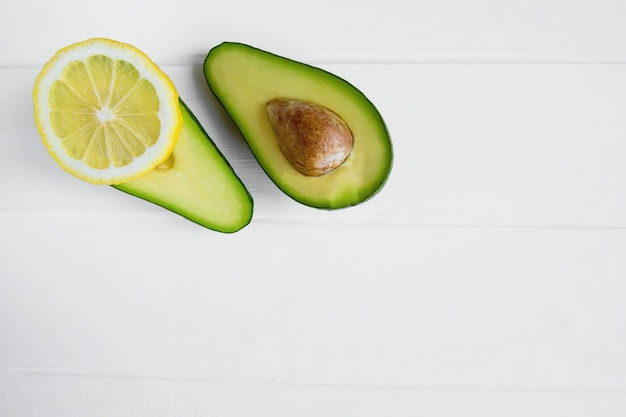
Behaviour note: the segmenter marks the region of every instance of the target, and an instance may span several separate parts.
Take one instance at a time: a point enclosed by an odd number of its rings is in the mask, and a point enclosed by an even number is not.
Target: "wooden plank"
[[[350,223],[496,225],[584,227],[626,227],[626,155],[626,118],[626,65],[491,65],[445,64],[437,65],[330,65],[325,66],[356,84],[377,104],[387,123],[394,143],[395,159],[392,175],[383,191],[371,201],[359,207],[332,213],[321,212],[297,204],[281,193],[268,179],[255,161],[232,123],[210,94],[202,77],[189,66],[167,67],[181,94],[241,177],[255,200],[255,218],[276,221]],[[0,151],[6,156],[0,170],[2,176],[0,210],[7,211],[45,213],[142,212],[159,213],[161,209],[105,187],[95,187],[78,181],[61,171],[43,149],[32,121],[32,105],[29,93],[36,70],[4,69],[0,71],[0,86],[10,99],[0,103]]]
[[[626,396],[621,392],[595,392],[571,390],[535,391],[531,390],[406,388],[283,384],[279,382],[265,383],[243,383],[223,381],[179,380],[105,377],[6,371],[0,378],[0,403],[3,399],[4,409],[10,416],[28,416],[45,415],[49,417],[96,415],[126,417],[149,415],[210,416],[244,417],[253,415],[258,417],[291,416],[313,417],[343,415],[400,417],[425,414],[435,417],[478,417],[506,415],[512,417],[551,417],[555,416],[584,417],[597,414],[606,417],[621,417],[626,406]]]
[[[626,390],[626,372],[623,301],[626,296],[626,229],[559,229],[345,225],[254,224],[235,235],[212,234],[176,218],[166,220],[159,216],[42,216],[28,215],[0,216],[0,227],[12,237],[0,242],[0,259],[4,277],[0,282],[0,367],[113,375],[239,381],[279,381],[308,384],[466,388],[489,387],[602,391]]]
[[[274,2],[255,3],[241,0],[203,4],[190,0],[161,2],[147,13],[145,7],[130,7],[125,0],[110,0],[105,7],[95,7],[92,2],[65,2],[65,6],[34,0],[23,0],[4,7],[0,16],[0,65],[41,65],[59,48],[67,44],[95,36],[107,36],[135,44],[148,52],[157,62],[174,64],[189,63],[203,58],[211,47],[223,41],[236,41],[248,43],[296,58],[321,62],[393,62],[478,60],[485,61],[564,61],[625,62],[626,39],[623,35],[626,6],[620,0],[539,0],[520,2],[516,0],[468,2],[461,0],[424,0],[417,2],[398,0],[364,5],[358,0],[341,1],[321,0],[309,4]]]

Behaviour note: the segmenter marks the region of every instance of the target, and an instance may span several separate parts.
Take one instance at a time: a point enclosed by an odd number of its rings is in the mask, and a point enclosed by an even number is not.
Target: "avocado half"
[[[210,89],[235,123],[261,167],[275,184],[285,193],[298,202],[313,207],[327,209],[337,209],[356,205],[369,199],[383,187],[391,170],[393,158],[392,144],[385,124],[379,112],[363,93],[346,81],[324,70],[261,50],[244,44],[225,42],[211,49],[204,62],[204,73]],[[266,111],[266,105],[270,100],[279,98],[294,99],[324,107],[338,115],[347,125],[353,135],[353,147],[348,157],[337,169],[319,176],[310,176],[302,174],[291,165],[281,151]]]
[[[253,207],[253,199],[230,165],[186,105],[180,100],[180,106],[183,119],[182,129],[175,147],[169,158],[160,166],[143,176],[132,181],[112,186],[115,188],[163,207],[207,228],[224,233],[236,232],[251,222]]]

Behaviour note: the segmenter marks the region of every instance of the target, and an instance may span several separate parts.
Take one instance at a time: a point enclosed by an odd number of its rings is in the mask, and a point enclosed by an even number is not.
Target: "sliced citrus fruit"
[[[46,148],[59,165],[69,173],[88,182],[104,184],[119,184],[142,176],[166,160],[174,148],[182,125],[182,119],[177,92],[172,82],[145,53],[131,45],[108,39],[94,38],[68,46],[60,50],[44,66],[36,79],[33,93],[35,122]]]

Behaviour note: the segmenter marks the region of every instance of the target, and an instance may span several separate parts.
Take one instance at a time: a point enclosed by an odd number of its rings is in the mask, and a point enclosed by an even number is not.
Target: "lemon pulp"
[[[62,49],[45,65],[37,79],[33,93],[36,124],[46,146],[59,165],[72,174],[89,182],[115,184],[131,180],[146,173],[166,160],[175,145],[182,121],[179,108],[177,92],[168,77],[142,52],[129,45],[106,39],[92,39]]]

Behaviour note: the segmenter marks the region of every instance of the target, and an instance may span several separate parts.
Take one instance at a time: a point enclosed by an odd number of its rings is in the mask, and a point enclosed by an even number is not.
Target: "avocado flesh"
[[[335,209],[356,205],[375,195],[383,186],[390,172],[393,158],[392,145],[383,119],[372,103],[356,88],[344,80],[323,70],[238,43],[222,43],[209,52],[204,63],[204,73],[210,89],[236,124],[258,162],[273,182],[290,197],[308,206],[327,209]],[[328,108],[339,116],[350,127],[354,140],[354,147],[345,162],[333,171],[320,176],[309,176],[302,174],[292,167],[280,150],[266,111],[266,102],[276,98],[288,98],[312,103]]]
[[[137,179],[114,186],[115,188],[163,207],[207,228],[226,233],[236,232],[248,224],[252,216],[253,202],[249,193],[228,163],[186,105],[180,101],[183,124],[176,146],[169,160],[164,164],[166,168],[157,168]]]

